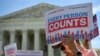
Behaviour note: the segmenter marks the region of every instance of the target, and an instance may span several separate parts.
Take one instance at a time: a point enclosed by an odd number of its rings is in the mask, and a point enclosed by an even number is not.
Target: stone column
[[[61,56],[65,56],[65,55],[61,50]]]
[[[3,55],[2,45],[3,40],[2,42],[3,39],[3,31],[0,31],[0,56],[1,56],[2,53]]]
[[[91,41],[88,42],[89,48],[90,50],[92,48]]]
[[[3,31],[0,31],[0,41],[4,40],[3,39]]]
[[[40,30],[36,29],[34,31],[34,50],[39,50],[40,49],[39,46],[40,41],[39,36],[39,31]]]
[[[15,32],[16,31],[12,30],[10,32],[10,43],[14,43],[15,41]]]
[[[48,56],[54,56],[54,51],[52,47],[50,46],[52,45],[48,45]]]
[[[23,30],[22,33],[22,50],[27,50],[27,30]]]

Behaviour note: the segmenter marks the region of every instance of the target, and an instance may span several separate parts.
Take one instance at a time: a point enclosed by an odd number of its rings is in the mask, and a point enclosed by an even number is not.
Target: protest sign
[[[77,40],[82,39],[88,39],[88,40],[92,37],[93,37],[92,33],[93,35],[92,29],[93,31],[93,18],[92,7],[92,3],[84,3],[86,4],[81,4],[69,6],[64,7],[55,9],[52,10],[47,12],[45,15],[46,19],[45,17],[46,25],[45,29],[46,31],[46,40],[48,44],[52,44],[60,41],[65,37],[62,36],[69,35],[74,36],[73,38]]]
[[[43,51],[36,51],[24,50],[17,50],[16,56],[43,56]]]
[[[14,44],[11,44],[4,47],[5,55],[6,56],[16,56],[17,47],[15,42]]]
[[[99,35],[99,31],[97,21],[97,16],[95,14],[93,17],[93,37],[92,37],[88,40],[91,40]]]

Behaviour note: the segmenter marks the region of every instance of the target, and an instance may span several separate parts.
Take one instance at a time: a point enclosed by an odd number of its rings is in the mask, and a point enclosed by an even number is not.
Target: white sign
[[[17,50],[17,52],[16,56],[43,56],[43,51],[35,51],[23,50]]]
[[[14,44],[11,44],[4,47],[5,55],[6,56],[16,56],[17,47],[15,42]]]
[[[61,41],[64,37],[62,36],[69,35],[74,36],[74,39],[78,39],[76,40],[81,39],[88,39],[89,41],[90,37],[92,37],[93,22],[92,4],[93,3],[84,3],[86,4],[81,4],[69,6],[64,7],[55,9],[47,12],[45,15],[46,19],[45,18],[46,22],[46,40],[48,44],[53,44],[53,43]]]

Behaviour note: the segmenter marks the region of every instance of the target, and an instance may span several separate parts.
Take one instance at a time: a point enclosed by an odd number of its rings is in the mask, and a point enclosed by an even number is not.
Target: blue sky
[[[29,7],[33,6],[40,3],[47,3],[60,6],[65,6],[77,4],[85,3],[92,2],[93,4],[93,13],[97,15],[98,23],[99,31],[100,33],[100,21],[99,23],[100,19],[99,20],[100,16],[100,0],[0,0],[0,16],[2,16],[16,11]],[[92,47],[95,48],[100,48],[100,34],[99,36],[93,39],[92,42]]]

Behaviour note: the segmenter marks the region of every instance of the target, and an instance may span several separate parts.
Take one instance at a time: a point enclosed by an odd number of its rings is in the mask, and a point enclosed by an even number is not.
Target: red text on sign
[[[88,21],[87,17],[81,17],[77,18],[73,18],[60,20],[55,22],[51,23],[48,24],[48,28],[49,30],[47,31],[51,32],[56,31],[61,29],[68,28],[81,27],[87,27],[88,25]]]

